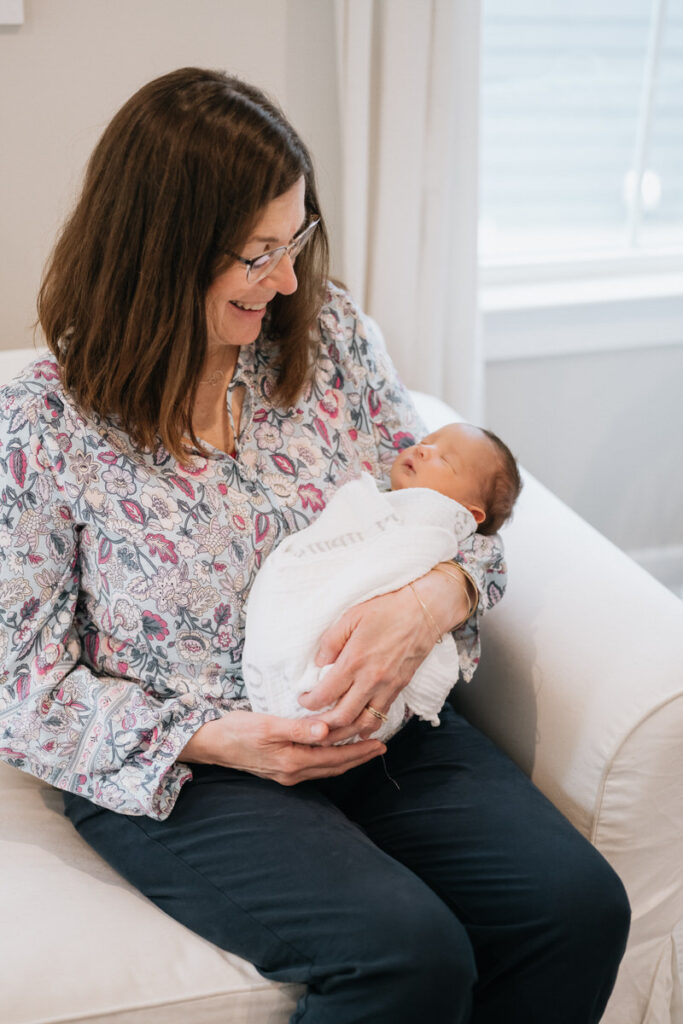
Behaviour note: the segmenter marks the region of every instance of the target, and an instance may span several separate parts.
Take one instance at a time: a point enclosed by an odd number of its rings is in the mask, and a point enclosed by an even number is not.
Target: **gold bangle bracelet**
[[[428,608],[416,591],[412,582],[410,582],[409,586],[415,597],[422,609],[426,620],[431,627],[433,627],[437,637],[435,643],[440,644],[443,638],[437,624]]]
[[[472,602],[469,588],[465,587],[465,595],[467,600],[468,606],[467,612],[465,618],[452,629],[456,629],[463,625],[476,611],[478,607],[479,597],[478,589],[471,576],[463,569],[459,565],[452,563],[448,563],[448,567],[441,562],[434,567],[434,571],[438,571],[457,582],[462,583],[463,576],[471,584],[475,596]]]

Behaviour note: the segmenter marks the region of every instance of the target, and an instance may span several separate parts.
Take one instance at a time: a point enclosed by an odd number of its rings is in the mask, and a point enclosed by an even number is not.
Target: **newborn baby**
[[[382,493],[368,473],[341,486],[313,524],[285,539],[264,563],[252,587],[246,610],[246,631],[242,665],[247,694],[254,711],[297,718],[314,714],[300,705],[297,697],[313,688],[331,666],[317,667],[314,661],[321,633],[349,608],[378,595],[401,588],[425,574],[438,563],[454,558],[463,539],[473,532],[494,534],[509,516],[522,484],[515,461],[505,444],[491,432],[465,423],[452,423],[401,452],[391,467],[391,491]],[[373,735],[386,742],[412,713],[438,726],[438,713],[456,681],[460,669],[454,639],[447,633],[429,654],[387,712],[387,719]],[[472,678],[473,666],[462,677]]]

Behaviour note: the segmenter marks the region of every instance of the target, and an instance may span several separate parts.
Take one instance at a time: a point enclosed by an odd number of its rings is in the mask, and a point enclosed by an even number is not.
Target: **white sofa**
[[[559,808],[600,849],[622,877],[632,902],[633,924],[627,951],[604,1021],[610,1024],[683,1024],[674,930],[683,917],[683,605],[528,475],[514,520],[504,531],[511,579],[506,599],[485,620],[482,664],[472,684],[456,686],[456,704],[507,751]],[[267,982],[250,966],[190,933],[134,891],[84,844],[61,813],[61,796],[48,786],[0,764],[0,866],[3,936],[0,951],[0,1024],[94,1021],[110,1024],[286,1024],[301,989]],[[432,429],[455,416],[442,402],[418,394],[417,403]],[[24,351],[0,353],[0,383],[6,382],[34,354]]]

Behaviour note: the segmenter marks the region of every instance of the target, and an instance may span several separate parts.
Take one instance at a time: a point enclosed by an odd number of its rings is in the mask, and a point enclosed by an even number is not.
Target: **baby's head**
[[[507,447],[497,436],[489,431],[464,423],[452,423],[430,434],[419,443],[403,450],[393,463],[390,476],[393,491],[408,487],[423,487],[435,490],[457,501],[470,511],[478,524],[477,532],[488,535],[496,532],[509,517],[522,485],[516,461]]]

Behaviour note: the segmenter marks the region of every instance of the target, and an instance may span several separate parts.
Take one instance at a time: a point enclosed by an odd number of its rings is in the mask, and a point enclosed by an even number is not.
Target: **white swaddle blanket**
[[[423,488],[408,488],[381,494],[373,478],[364,472],[361,477],[342,486],[333,496],[319,517],[307,528],[286,538],[267,558],[256,577],[247,603],[245,644],[242,665],[247,694],[253,710],[286,717],[302,717],[314,714],[298,704],[298,695],[313,688],[327,670],[313,664],[322,632],[349,608],[372,597],[398,589],[428,572],[436,563],[454,558],[460,541],[477,527],[468,509],[437,492]],[[438,725],[438,713],[458,676],[458,656],[453,638],[446,633],[441,644],[436,645],[388,711],[389,719],[372,735],[384,740],[394,734],[404,722],[406,707],[421,718]],[[422,614],[416,602],[416,616]]]

